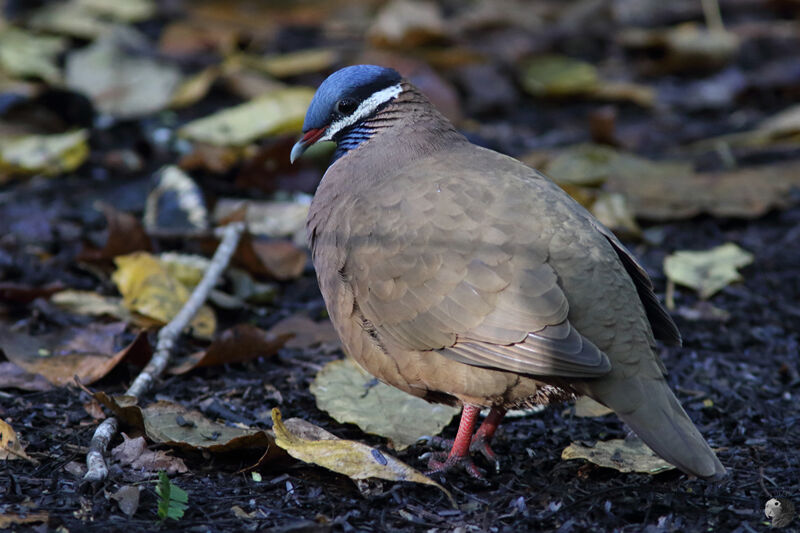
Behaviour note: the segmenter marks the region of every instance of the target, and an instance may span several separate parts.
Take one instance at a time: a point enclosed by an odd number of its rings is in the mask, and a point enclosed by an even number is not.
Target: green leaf
[[[168,518],[178,520],[183,517],[184,512],[188,505],[188,496],[187,492],[171,482],[165,471],[160,471],[156,491],[159,496],[158,511],[158,516],[162,521]]]

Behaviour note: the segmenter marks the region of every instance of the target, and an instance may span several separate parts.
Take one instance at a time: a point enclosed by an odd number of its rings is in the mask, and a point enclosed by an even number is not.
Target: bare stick
[[[232,256],[237,247],[245,226],[243,222],[234,222],[222,228],[222,239],[202,279],[177,315],[165,326],[160,330],[155,352],[147,365],[130,386],[126,394],[137,398],[146,393],[168,365],[175,342],[205,301],[216,282],[229,263]],[[103,481],[109,473],[104,458],[104,454],[110,441],[117,432],[118,422],[115,417],[109,417],[97,427],[92,439],[87,456],[87,472],[84,477],[84,481],[95,482]]]

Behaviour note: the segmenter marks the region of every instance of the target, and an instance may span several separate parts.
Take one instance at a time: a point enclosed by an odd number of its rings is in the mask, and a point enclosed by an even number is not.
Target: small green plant
[[[178,520],[183,517],[185,509],[188,505],[188,496],[187,492],[171,482],[165,471],[158,471],[159,478],[156,487],[156,491],[159,496],[158,510],[157,512],[158,516],[162,521],[168,518]]]

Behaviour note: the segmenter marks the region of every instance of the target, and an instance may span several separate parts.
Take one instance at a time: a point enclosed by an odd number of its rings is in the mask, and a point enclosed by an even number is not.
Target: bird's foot
[[[469,448],[470,454],[476,453],[480,453],[487,461],[493,465],[496,473],[500,473],[500,461],[497,455],[493,450],[490,445],[491,438],[487,437],[483,434],[479,432],[472,437]],[[429,446],[437,449],[446,451],[452,449],[455,441],[451,439],[447,439],[437,436],[423,436],[418,439],[417,444],[423,446]],[[435,457],[442,457],[446,458],[447,454],[439,452],[429,452],[420,457],[422,458]],[[434,470],[433,468],[429,465],[429,469]],[[444,460],[439,460],[440,464]]]
[[[420,457],[422,459],[428,458],[428,471],[424,472],[428,476],[438,473],[445,473],[455,468],[462,468],[472,477],[482,481],[486,481],[484,473],[474,463],[472,459],[469,455],[463,456],[449,455],[445,452],[428,452]]]

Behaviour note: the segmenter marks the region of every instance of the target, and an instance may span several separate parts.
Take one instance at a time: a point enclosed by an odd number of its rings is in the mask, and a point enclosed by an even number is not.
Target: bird
[[[290,152],[292,163],[312,144],[333,140],[337,147],[313,197],[305,227],[318,283],[331,320],[347,355],[378,380],[430,402],[461,406],[461,421],[449,452],[429,455],[429,474],[461,467],[473,476],[482,477],[471,456],[476,451],[496,461],[490,442],[508,409],[561,402],[584,394],[613,410],[657,454],[687,474],[717,481],[727,472],[668,387],[664,365],[656,352],[656,338],[669,346],[682,343],[678,328],[656,297],[648,273],[610,230],[544,175],[513,158],[471,143],[410,83],[393,69],[372,65],[353,65],[335,71],[320,84],[308,107],[300,138]],[[478,413],[488,407],[490,411],[476,431]]]

